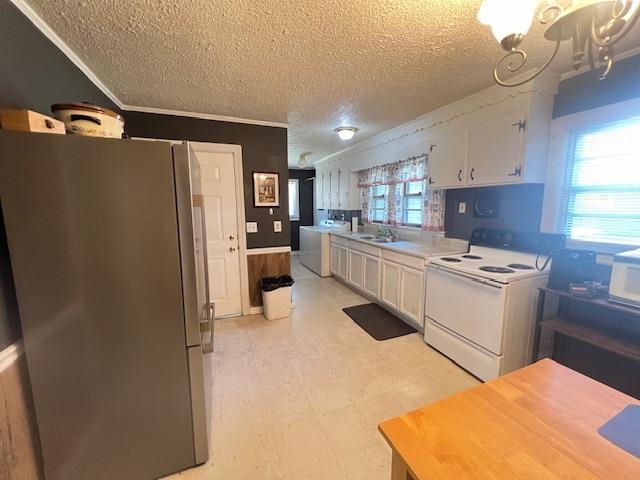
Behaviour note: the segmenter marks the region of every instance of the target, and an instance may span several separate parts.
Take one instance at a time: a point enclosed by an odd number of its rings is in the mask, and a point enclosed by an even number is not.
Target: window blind
[[[559,216],[557,230],[568,235],[570,239],[615,244],[640,245],[640,116],[622,121],[603,125],[575,133],[570,141],[563,176],[560,211],[564,213]]]

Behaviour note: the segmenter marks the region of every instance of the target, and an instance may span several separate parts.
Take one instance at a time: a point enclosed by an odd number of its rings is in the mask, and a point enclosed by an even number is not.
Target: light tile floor
[[[378,423],[478,384],[477,380],[439,353],[426,345],[419,333],[379,342],[370,337],[342,312],[343,307],[367,303],[364,298],[331,278],[323,279],[301,266],[294,255],[292,265],[295,284],[293,289],[294,307],[290,318],[268,322],[261,314],[218,321],[213,355],[214,379],[211,460],[206,464],[166,478],[173,480],[209,479],[214,480],[323,479],[388,479],[390,475],[390,449],[377,430]]]

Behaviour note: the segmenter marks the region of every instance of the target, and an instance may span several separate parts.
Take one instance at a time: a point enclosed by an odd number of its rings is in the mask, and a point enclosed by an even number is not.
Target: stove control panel
[[[561,234],[551,234],[535,232],[517,232],[508,230],[490,229],[477,229],[473,231],[469,243],[475,245],[509,250],[523,252],[549,255],[558,250],[565,248],[566,236]]]

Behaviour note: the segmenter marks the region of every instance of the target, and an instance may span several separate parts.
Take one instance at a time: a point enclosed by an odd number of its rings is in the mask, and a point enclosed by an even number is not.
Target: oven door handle
[[[432,264],[427,267],[427,269],[431,269],[455,276],[464,278],[471,281],[494,288],[498,289],[502,289],[504,285],[499,285],[489,280],[483,280],[463,273],[455,272],[447,268]]]

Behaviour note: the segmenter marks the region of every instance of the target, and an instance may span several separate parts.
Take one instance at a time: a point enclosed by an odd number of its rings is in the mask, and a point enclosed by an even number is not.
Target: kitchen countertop
[[[441,237],[430,237],[429,243],[403,240],[387,243],[380,243],[358,238],[357,235],[367,234],[364,232],[355,233],[348,231],[346,232],[334,231],[329,233],[333,235],[384,249],[417,257],[427,260],[429,257],[436,256],[459,253],[464,253],[468,251],[468,244],[466,241]]]
[[[544,360],[458,394],[379,424],[379,430],[392,448],[392,480],[407,479],[407,472],[416,480],[451,479],[455,478],[556,480],[567,479],[640,479],[640,460],[607,440],[597,430],[629,404],[638,405],[639,401],[549,359]]]

